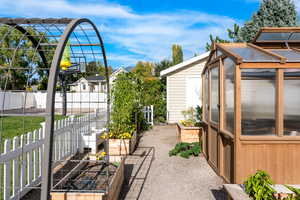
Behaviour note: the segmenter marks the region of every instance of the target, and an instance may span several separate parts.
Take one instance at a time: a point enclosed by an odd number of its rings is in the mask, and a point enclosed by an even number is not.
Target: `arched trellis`
[[[61,70],[60,63],[65,49],[68,42],[70,42],[71,50],[71,57],[75,63],[81,63],[83,58],[86,65],[88,60],[96,62],[99,61],[105,66],[105,73],[107,93],[107,106],[106,110],[107,114],[107,124],[110,120],[109,113],[110,106],[109,89],[109,77],[106,56],[103,41],[95,24],[88,19],[83,18],[79,19],[72,19],[66,18],[56,19],[50,18],[46,19],[30,18],[0,18],[0,22],[1,26],[8,26],[7,31],[0,40],[0,48],[7,48],[11,53],[10,63],[1,65],[0,69],[4,71],[22,70],[26,71],[27,81],[24,87],[25,94],[30,81],[28,77],[33,77],[38,70],[46,71],[48,76],[46,109],[42,111],[39,110],[31,111],[26,110],[26,94],[24,100],[24,109],[11,112],[6,112],[4,108],[5,98],[3,100],[1,112],[1,117],[6,116],[42,116],[46,117],[45,130],[44,157],[43,159],[42,188],[41,199],[49,199],[50,197],[52,170],[51,166],[53,151],[55,100],[56,87],[58,82],[58,76]],[[16,66],[14,65],[18,55],[18,51],[22,50],[22,43],[20,42],[14,46],[7,45],[7,47],[2,45],[6,39],[13,36],[15,30],[19,31],[23,36],[18,40],[23,40],[27,39],[32,45],[30,54],[31,60],[29,59],[28,63],[29,67]],[[105,150],[108,156],[108,143],[106,141]],[[43,66],[38,66],[36,59],[41,61]],[[6,89],[6,83],[2,89],[5,97]],[[5,83],[10,82],[9,78],[5,76]],[[107,157],[106,161],[108,164],[109,160]],[[82,36],[85,38],[83,42]],[[81,36],[78,35],[81,31]]]

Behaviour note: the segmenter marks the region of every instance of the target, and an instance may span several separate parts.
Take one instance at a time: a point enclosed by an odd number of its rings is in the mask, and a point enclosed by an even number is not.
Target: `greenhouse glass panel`
[[[212,69],[211,70],[211,106],[211,120],[214,122],[218,123],[219,121],[219,69],[220,68],[216,67]]]
[[[272,52],[287,58],[287,61],[292,62],[300,62],[300,53],[296,51],[292,50],[284,49],[274,49],[270,51],[272,51]]]
[[[284,135],[299,136],[300,134],[300,94],[299,90],[300,86],[300,69],[285,69],[284,74],[284,79],[285,77],[284,84]]]
[[[225,109],[225,129],[230,132],[233,132],[234,124],[234,74],[235,64],[230,58],[226,58],[225,60],[224,58],[224,66],[225,82],[224,87],[225,85],[224,107],[225,105],[224,111]]]
[[[276,72],[275,69],[242,69],[241,92],[241,98],[242,120],[242,135],[275,135],[275,94],[276,84],[275,80],[276,76]]]
[[[289,41],[300,41],[300,33],[299,32],[297,33],[292,33],[292,34],[289,39]]]
[[[258,42],[263,41],[280,41],[284,40],[284,41],[288,40],[291,33],[287,32],[280,32],[282,33],[275,32],[277,33],[273,32],[272,33],[270,32],[264,32],[260,34],[256,41]]]
[[[243,61],[246,62],[267,62],[265,61],[271,62],[275,62],[280,60],[275,57],[270,55],[263,52],[250,47],[228,47],[229,50],[243,58]]]

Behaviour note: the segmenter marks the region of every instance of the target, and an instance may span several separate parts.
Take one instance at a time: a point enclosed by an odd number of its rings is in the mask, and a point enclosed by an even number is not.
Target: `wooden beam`
[[[242,63],[243,62],[243,58],[240,56],[234,53],[221,44],[216,44],[217,49],[219,49],[226,55],[230,57],[238,64]]]
[[[284,121],[283,117],[284,107],[284,73],[283,69],[277,69],[276,84],[276,123],[276,134],[279,136],[283,136],[283,126]]]
[[[280,60],[280,63],[284,64],[284,62],[285,64],[287,60],[286,58],[282,56],[272,52],[263,48],[250,43],[247,43],[248,46],[253,48],[264,53],[274,57]]]
[[[238,178],[239,174],[238,175],[239,171],[236,169],[240,169],[241,164],[242,160],[238,158],[241,156],[240,153],[241,145],[239,140],[241,133],[241,72],[240,67],[238,64],[235,68],[235,78],[234,103],[235,107],[234,108],[234,160],[233,164],[234,170],[233,176],[234,182],[236,182]]]
[[[256,63],[244,63],[240,64],[240,68],[243,69],[255,68],[259,69],[268,68],[283,69],[296,68],[300,68],[300,63],[284,63],[284,64],[269,62],[258,62]]]

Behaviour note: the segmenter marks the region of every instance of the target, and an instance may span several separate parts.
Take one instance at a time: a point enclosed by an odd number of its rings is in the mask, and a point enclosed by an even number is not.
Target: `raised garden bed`
[[[114,156],[122,156],[132,154],[135,149],[137,142],[137,136],[136,131],[132,136],[132,138],[130,139],[109,139],[109,155]]]
[[[107,167],[104,162],[94,160],[94,157],[88,157],[88,159],[84,160],[78,162],[77,166],[70,171],[57,183],[55,185],[51,193],[51,200],[90,200],[94,199],[101,200],[117,200],[119,196],[120,192],[124,179],[124,159],[120,158],[120,162],[116,163],[111,163],[109,166],[109,178],[107,179],[106,171]],[[107,187],[106,181],[108,180],[109,185],[108,186],[108,192],[106,191]]]
[[[185,126],[180,123],[177,123],[177,131],[178,141],[181,142],[189,142],[187,143],[199,142],[201,141],[202,133],[202,128],[200,127],[189,127]]]

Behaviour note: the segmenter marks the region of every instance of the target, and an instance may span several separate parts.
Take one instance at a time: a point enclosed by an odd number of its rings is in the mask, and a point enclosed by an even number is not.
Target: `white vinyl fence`
[[[47,93],[42,91],[34,92],[16,92],[8,91],[6,92],[0,91],[0,110],[10,110],[17,109],[30,108],[45,109],[46,107]],[[81,109],[88,108],[94,109],[97,108],[106,108],[106,104],[107,98],[105,93],[89,92],[83,92],[79,93],[73,92],[67,92],[67,108],[72,108],[76,109],[83,108]],[[56,92],[55,99],[55,108],[57,109],[62,108],[62,92]]]
[[[37,185],[41,180],[44,142],[45,130],[45,124],[42,122],[42,128],[20,136],[21,137],[14,137],[12,141],[9,139],[5,140],[4,145],[4,152],[0,156],[0,164],[3,168],[1,180],[1,185],[2,199],[7,200],[14,200],[19,199],[32,189],[32,187]],[[72,117],[56,121],[55,124],[53,158],[54,162],[53,167],[57,166],[60,162],[73,155],[78,151],[82,151],[84,147],[84,143],[82,135],[89,133],[91,129],[91,121],[95,121],[99,116],[99,113],[93,113],[78,117]]]

